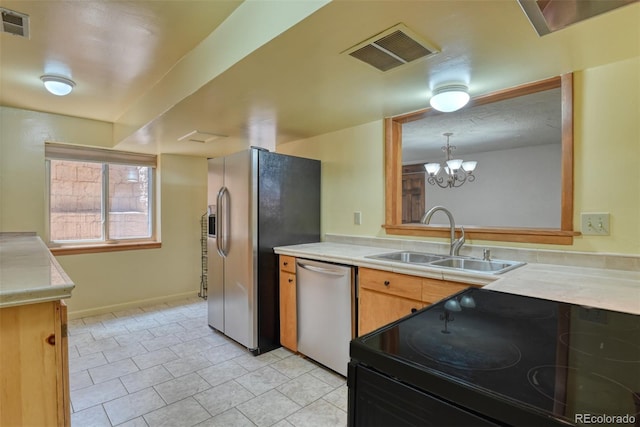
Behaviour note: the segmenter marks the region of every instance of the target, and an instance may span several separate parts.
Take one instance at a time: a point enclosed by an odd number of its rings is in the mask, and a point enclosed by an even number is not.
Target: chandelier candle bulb
[[[440,170],[440,165],[436,163],[429,163],[425,165],[425,168],[428,174],[433,175],[437,174]]]
[[[458,159],[454,159],[452,160],[448,160],[447,162],[447,166],[454,172],[458,171],[462,165],[463,161],[464,160]]]
[[[466,161],[462,163],[462,168],[467,172],[473,172],[475,169],[477,165],[477,161]]]

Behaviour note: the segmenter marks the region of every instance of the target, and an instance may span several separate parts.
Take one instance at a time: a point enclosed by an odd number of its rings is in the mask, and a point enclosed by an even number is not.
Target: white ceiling
[[[474,96],[572,71],[590,68],[640,55],[640,4],[634,3],[539,38],[516,0],[455,1],[353,0],[316,1],[250,0],[244,2],[220,0],[126,1],[0,0],[0,6],[31,15],[31,36],[29,40],[0,33],[0,101],[2,105],[114,122],[114,147],[136,151],[178,153],[211,156],[224,154],[251,145],[269,145],[309,137],[427,107],[432,87],[447,82],[465,82]],[[400,22],[441,51],[438,55],[383,73],[341,52]],[[68,71],[77,84],[72,94],[63,98],[47,94],[38,78],[52,67]],[[208,143],[178,142],[178,138],[194,130],[227,135]]]

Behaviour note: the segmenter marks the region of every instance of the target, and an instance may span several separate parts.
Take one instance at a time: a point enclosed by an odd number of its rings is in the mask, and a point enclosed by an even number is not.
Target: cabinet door
[[[0,393],[0,425],[15,426],[56,426],[68,424],[65,416],[60,414],[63,403],[60,373],[64,374],[65,370],[60,371],[62,341],[60,332],[60,303],[56,301],[4,308],[0,309],[0,382],[2,386]]]
[[[361,288],[359,298],[359,335],[365,334],[401,318],[425,306],[422,302],[400,297],[393,295],[381,293]]]
[[[422,301],[428,304],[433,304],[451,295],[469,287],[469,284],[424,278],[423,280],[422,293]]]
[[[280,337],[281,345],[293,351],[297,351],[297,317],[296,294],[296,275],[280,269]]]
[[[58,426],[70,427],[71,419],[70,411],[71,405],[70,399],[68,341],[68,327],[67,306],[64,301],[60,301],[57,306],[57,314],[55,319],[57,356],[61,362],[57,364],[58,385],[58,396],[60,396],[58,400]]]

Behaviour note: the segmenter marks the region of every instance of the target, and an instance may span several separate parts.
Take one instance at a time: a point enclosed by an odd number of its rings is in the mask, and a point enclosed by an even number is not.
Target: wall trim
[[[189,292],[139,300],[123,303],[87,309],[68,312],[68,319],[71,320],[92,316],[115,312],[135,308],[142,308],[149,306],[180,300],[191,300],[202,299],[197,295],[198,291],[191,291]]]

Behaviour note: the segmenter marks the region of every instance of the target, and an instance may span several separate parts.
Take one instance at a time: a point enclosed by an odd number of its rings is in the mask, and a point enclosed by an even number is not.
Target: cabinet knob
[[[288,280],[289,283],[292,283],[293,281],[292,277],[291,279],[290,277]]]
[[[418,311],[418,309],[416,308],[411,308],[411,313],[414,313]]]
[[[390,285],[390,281],[386,280],[385,279],[384,284],[385,286],[389,286]]]
[[[46,342],[50,345],[55,346],[55,334],[52,334],[47,337]]]
[[[286,266],[288,265],[288,262],[284,261],[286,262],[283,262],[283,265]]]

